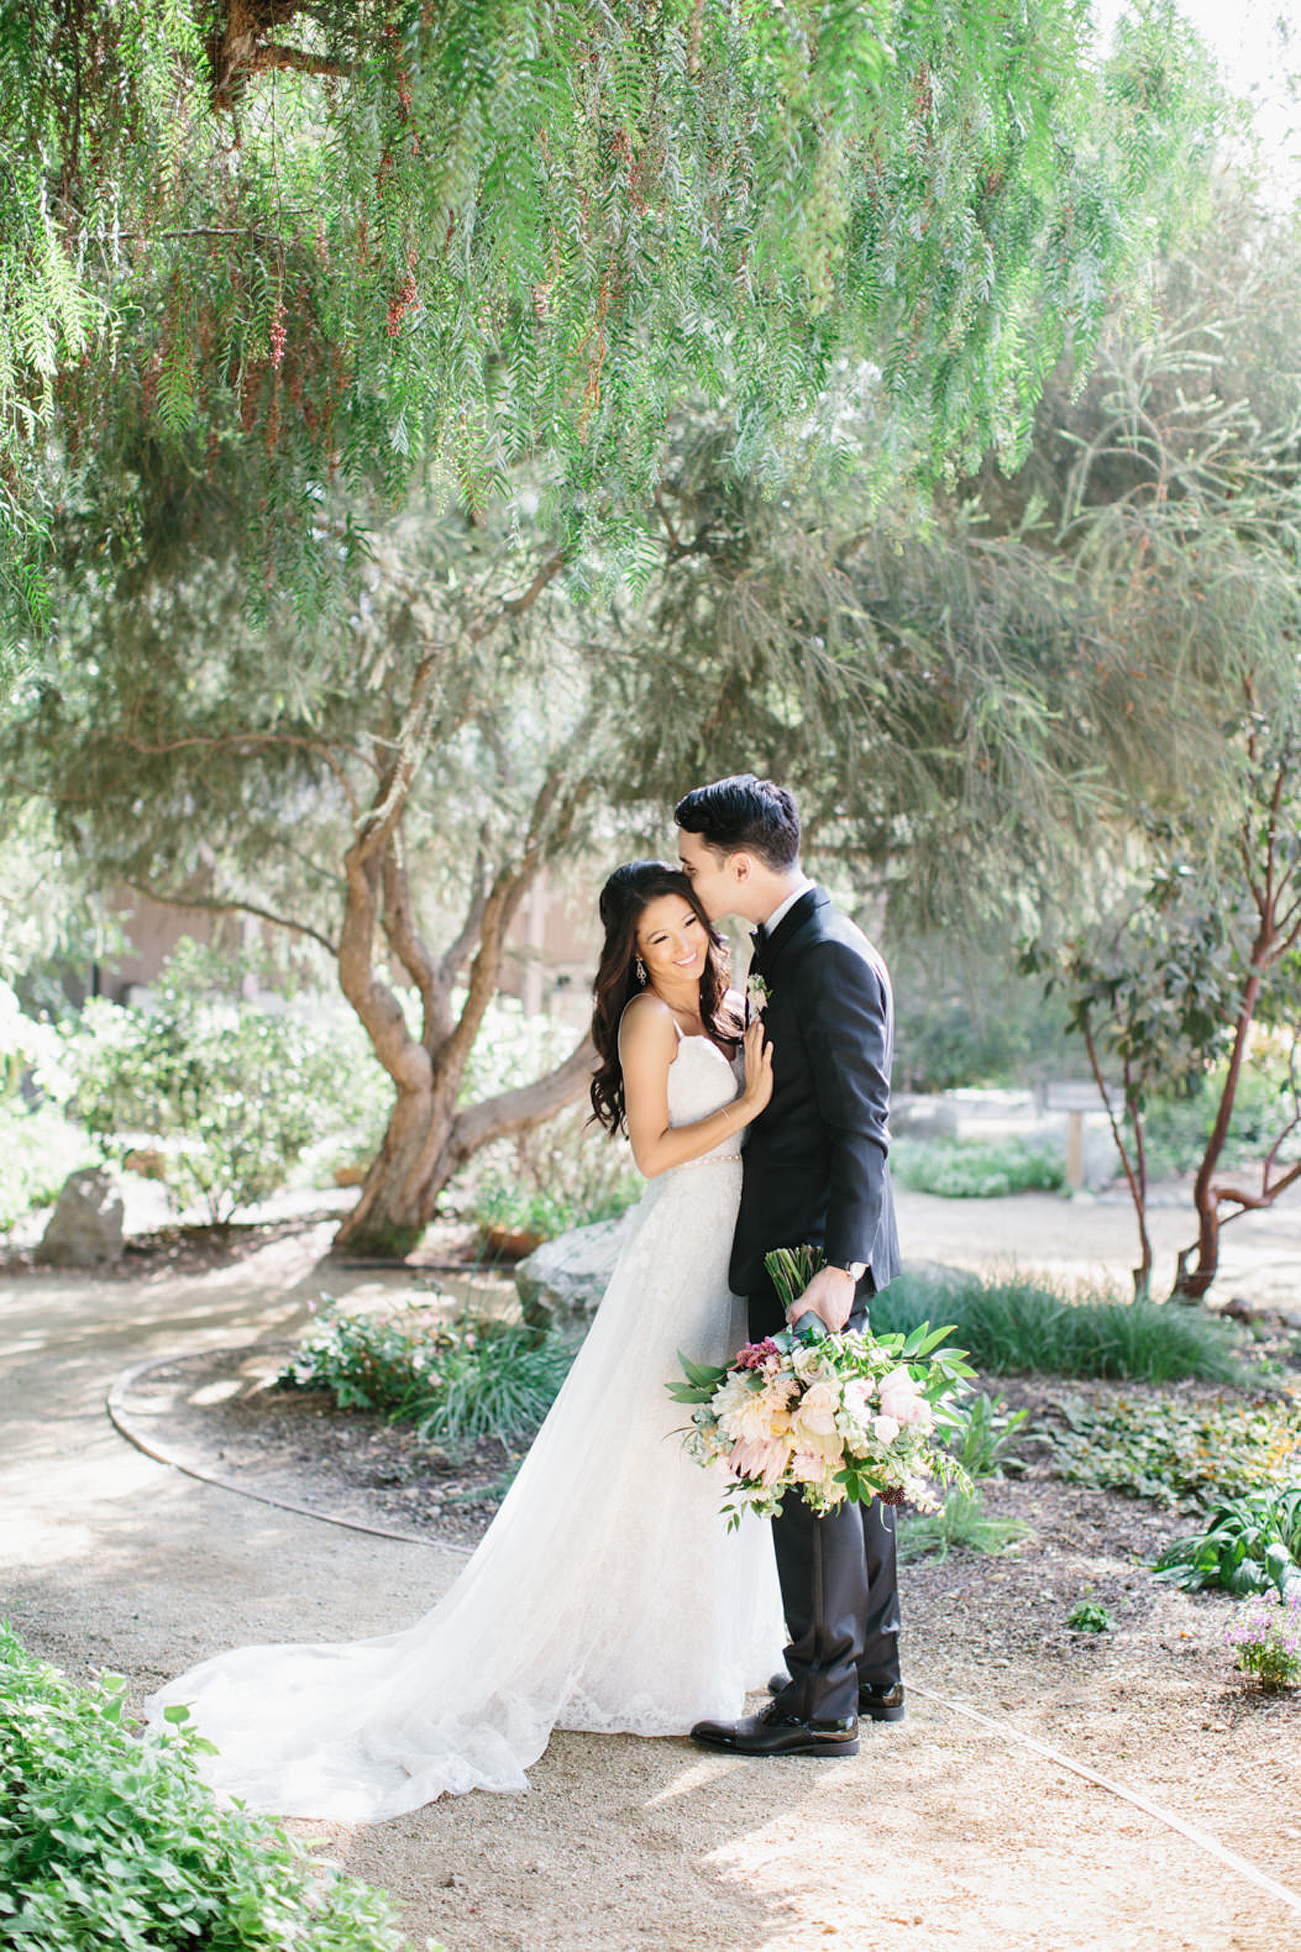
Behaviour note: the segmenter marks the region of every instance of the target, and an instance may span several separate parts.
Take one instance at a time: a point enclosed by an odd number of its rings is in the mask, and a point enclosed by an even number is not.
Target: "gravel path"
[[[328,1840],[328,1855],[390,1889],[416,1945],[427,1933],[457,1952],[803,1952],[813,1946],[1114,1951],[1117,1947],[1270,1950],[1295,1939],[1301,1920],[1149,1817],[1000,1736],[917,1696],[906,1724],[868,1731],[856,1761],[759,1763],[702,1755],[685,1742],[559,1734],[534,1772],[528,1798],[452,1798],[374,1829],[296,1825]],[[37,1272],[0,1279],[0,1550],[7,1612],[31,1647],[77,1673],[110,1666],[142,1691],[216,1649],[251,1639],[353,1637],[407,1622],[436,1600],[463,1561],[458,1552],[373,1538],[274,1510],[183,1477],[125,1445],[104,1416],[105,1391],[122,1370],[149,1357],[285,1334],[299,1324],[328,1225],[273,1241],[240,1264],[199,1275],[88,1279]],[[1207,1724],[1204,1687],[1167,1686],[1150,1751],[1107,1733],[1111,1687],[1064,1673],[1046,1690],[1042,1658],[962,1659],[960,1570],[953,1561],[954,1630],[943,1647],[907,1647],[914,1681],[1011,1723],[1171,1806],[1295,1889],[1301,1889],[1297,1717],[1264,1714]],[[904,1238],[930,1259],[1124,1276],[1133,1251],[1127,1210],[1038,1198],[966,1205],[902,1196]],[[1295,1305],[1301,1285],[1301,1203],[1236,1230],[1223,1292]],[[1160,1253],[1186,1239],[1183,1215],[1159,1213]],[[331,1269],[325,1283],[337,1294],[380,1278]]]

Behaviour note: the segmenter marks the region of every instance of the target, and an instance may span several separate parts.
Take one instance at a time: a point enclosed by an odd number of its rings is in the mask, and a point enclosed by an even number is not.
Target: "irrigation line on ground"
[[[997,1721],[962,1703],[955,1702],[911,1681],[908,1691],[1014,1742],[1128,1803],[1178,1833],[1206,1853],[1289,1908],[1301,1913],[1301,1895],[1260,1869],[1209,1834],[1163,1806],[1080,1763],[1006,1721]],[[131,1389],[148,1372],[186,1360],[173,1355],[147,1360],[132,1367],[111,1386],[105,1408],[115,1428],[132,1445],[155,1460],[209,1485],[307,1518],[406,1543],[469,1554],[472,1548],[370,1525],[279,1498],[202,1469],[156,1447],[145,1436],[127,1408]]]
[[[912,1682],[910,1691],[1005,1738],[1016,1742],[1091,1783],[1128,1802],[1180,1834],[1221,1863],[1289,1907],[1301,1913],[1301,1896],[1196,1826],[1138,1792],[1100,1774],[1007,1722],[997,1721],[961,1703],[954,1702]]]

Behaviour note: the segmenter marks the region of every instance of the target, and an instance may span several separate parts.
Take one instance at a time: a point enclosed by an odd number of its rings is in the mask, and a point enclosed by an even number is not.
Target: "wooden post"
[[[1084,1112],[1077,1109],[1071,1109],[1067,1116],[1066,1153],[1065,1177],[1068,1189],[1072,1191],[1083,1190],[1085,1183]]]

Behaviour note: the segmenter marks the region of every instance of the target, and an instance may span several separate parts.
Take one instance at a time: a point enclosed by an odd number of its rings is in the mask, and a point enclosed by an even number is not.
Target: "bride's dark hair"
[[[636,923],[647,904],[665,895],[678,895],[689,904],[707,932],[709,945],[699,987],[700,1016],[707,1033],[720,1040],[736,1042],[744,1026],[727,1000],[728,959],[725,944],[708,919],[685,873],[660,860],[637,860],[615,870],[604,885],[598,902],[605,938],[593,987],[594,1001],[591,1035],[600,1061],[590,1087],[593,1116],[613,1136],[625,1128],[625,1102],[622,1070],[618,1054],[619,1023],[627,1003],[647,985],[637,977]]]

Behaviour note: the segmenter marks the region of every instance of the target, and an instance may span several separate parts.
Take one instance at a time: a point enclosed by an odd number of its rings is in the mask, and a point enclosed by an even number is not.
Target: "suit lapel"
[[[787,912],[764,946],[760,969],[766,975],[773,971],[784,949],[798,932],[813,916],[817,909],[828,904],[830,899],[825,889],[816,884],[803,893]]]

